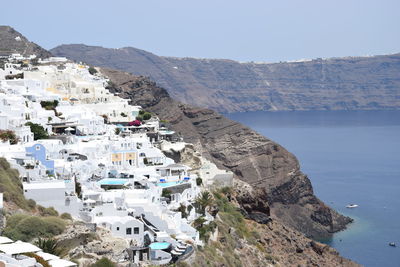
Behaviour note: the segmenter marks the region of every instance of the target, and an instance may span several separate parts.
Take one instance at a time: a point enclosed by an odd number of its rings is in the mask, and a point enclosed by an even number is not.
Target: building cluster
[[[201,244],[198,232],[191,223],[200,216],[193,207],[196,198],[207,185],[229,186],[232,182],[233,174],[220,169],[204,158],[200,169],[195,170],[168,157],[162,151],[166,149],[178,152],[185,148],[185,143],[172,131],[162,124],[154,114],[149,118],[137,120],[144,111],[138,106],[129,105],[128,101],[107,91],[108,79],[94,69],[82,64],[73,63],[64,58],[53,58],[33,61],[34,57],[26,58],[20,55],[10,55],[0,67],[0,156],[6,158],[19,173],[22,180],[25,197],[45,207],[54,207],[57,211],[70,213],[74,219],[109,229],[113,235],[127,239],[130,245],[127,249],[132,261],[148,260],[156,264],[164,264],[183,256],[189,252],[192,245]],[[205,217],[209,222],[213,217],[206,212]],[[182,207],[188,208],[187,212],[177,211]]]

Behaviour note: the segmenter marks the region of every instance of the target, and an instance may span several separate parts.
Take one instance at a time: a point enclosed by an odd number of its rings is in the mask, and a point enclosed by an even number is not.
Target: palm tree
[[[203,191],[195,200],[195,206],[199,209],[197,210],[201,212],[200,213],[204,215],[205,213],[206,208],[212,204],[212,198],[211,194],[207,191]]]

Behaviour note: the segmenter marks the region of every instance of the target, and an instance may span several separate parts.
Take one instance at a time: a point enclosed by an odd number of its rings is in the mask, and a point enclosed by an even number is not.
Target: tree
[[[58,100],[53,100],[55,101],[41,101],[40,103],[42,107],[43,108],[47,110],[55,110],[55,109],[58,105],[59,104]]]
[[[181,203],[179,208],[175,211],[180,212],[181,212],[182,218],[187,218],[188,214],[187,209],[185,205]]]
[[[203,191],[195,200],[195,205],[197,209],[198,212],[204,215],[205,213],[206,208],[212,204],[212,198],[211,194],[207,191]]]
[[[34,134],[34,140],[43,139],[48,139],[48,134],[42,126],[38,124],[30,122],[27,122],[25,125],[30,127],[31,132]]]

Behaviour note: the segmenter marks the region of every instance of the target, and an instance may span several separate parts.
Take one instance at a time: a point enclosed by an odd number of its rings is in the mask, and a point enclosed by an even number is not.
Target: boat
[[[355,208],[359,206],[356,204],[350,204],[345,207],[347,208]]]
[[[390,241],[389,246],[396,247],[396,246],[395,242],[391,242]]]

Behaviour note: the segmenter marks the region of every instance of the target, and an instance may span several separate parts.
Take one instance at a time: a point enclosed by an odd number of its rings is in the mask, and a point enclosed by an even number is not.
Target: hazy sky
[[[140,0],[67,0],[13,0],[1,3],[0,24],[12,26],[33,41],[46,48],[52,48],[60,44],[81,43],[115,48],[131,46],[143,49],[159,55],[185,57],[226,58],[244,61],[279,61],[322,57],[385,54],[400,52],[400,0],[246,0]]]

